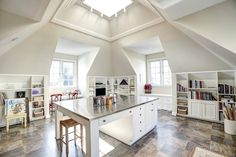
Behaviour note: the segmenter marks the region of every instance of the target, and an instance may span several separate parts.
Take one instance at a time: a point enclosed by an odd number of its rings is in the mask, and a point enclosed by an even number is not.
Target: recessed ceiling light
[[[83,3],[100,12],[109,17],[113,16],[115,14],[124,8],[125,8],[134,2],[131,0],[84,0]]]

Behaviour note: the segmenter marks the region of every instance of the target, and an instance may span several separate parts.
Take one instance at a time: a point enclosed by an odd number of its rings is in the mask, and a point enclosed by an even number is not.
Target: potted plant
[[[152,85],[148,83],[147,82],[144,86],[144,89],[146,94],[150,94],[152,89]]]

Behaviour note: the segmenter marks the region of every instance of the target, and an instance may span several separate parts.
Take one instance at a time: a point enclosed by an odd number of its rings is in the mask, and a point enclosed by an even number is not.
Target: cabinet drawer
[[[105,117],[100,118],[99,121],[99,126],[107,124],[110,122],[120,119],[121,117],[125,117],[131,115],[133,115],[134,111],[134,109],[131,109],[127,110],[113,114]]]

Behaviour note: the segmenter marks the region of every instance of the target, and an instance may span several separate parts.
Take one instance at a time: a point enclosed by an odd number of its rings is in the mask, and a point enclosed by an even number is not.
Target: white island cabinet
[[[152,97],[138,96],[118,96],[116,104],[110,106],[100,107],[94,107],[92,98],[85,99],[73,100],[58,102],[56,114],[56,138],[59,139],[60,132],[59,125],[60,119],[62,119],[63,115],[68,116],[81,123],[84,125],[86,132],[86,145],[85,156],[90,157],[99,157],[99,130],[111,136],[128,145],[132,145],[134,143],[150,131],[156,126],[157,122],[157,98]]]

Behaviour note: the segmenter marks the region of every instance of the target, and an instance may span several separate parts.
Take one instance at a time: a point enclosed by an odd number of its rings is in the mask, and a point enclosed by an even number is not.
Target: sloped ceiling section
[[[105,40],[111,42],[119,39],[123,37],[134,33],[160,23],[164,21],[162,17],[156,12],[151,11],[148,5],[149,3],[139,3],[137,0],[134,5],[130,6],[125,13],[119,14],[119,16],[115,18],[111,19],[107,19],[102,17],[95,13],[85,8],[79,3],[74,3],[66,7],[67,1],[69,0],[65,0],[60,7],[55,15],[51,21],[56,24],[75,30],[81,32],[85,33],[91,36]],[[145,4],[146,7],[142,5]],[[143,18],[136,18],[141,17]]]
[[[93,45],[83,43],[74,41],[67,39],[63,38],[59,38],[57,44],[55,51],[55,53],[60,53],[64,54],[69,55],[79,56],[85,53],[93,51],[97,51],[98,47]]]
[[[236,13],[236,0],[217,0],[215,1],[207,0],[203,2],[202,0],[198,1],[186,0],[168,0],[164,1],[160,0],[149,0],[165,17],[175,27],[183,32],[197,43],[214,55],[231,68],[229,69],[235,69],[235,60],[236,44],[235,46],[236,38],[236,29],[235,31],[236,25],[235,17]]]
[[[8,12],[11,13],[27,18],[37,21],[41,21],[41,20],[48,5],[50,0],[13,0],[1,0],[0,3],[0,9]]]
[[[161,24],[160,24],[144,30],[129,36],[123,38],[112,43],[113,47],[112,48],[113,52],[122,52],[123,47],[127,47],[128,45],[132,45],[141,41],[147,39],[154,37],[159,36],[160,39],[167,58],[169,62],[172,72],[185,72],[215,70],[228,70],[233,68],[226,64],[190,38],[168,23],[166,22]],[[123,68],[125,65],[116,58],[116,55],[113,55],[113,63],[114,65],[113,70],[115,74],[119,74],[128,69]],[[131,70],[135,73],[135,69]]]
[[[179,23],[183,25],[187,28],[193,31],[207,39],[232,52],[236,53],[236,28],[236,22],[235,18],[236,12],[236,1],[234,0],[228,0],[223,3],[213,6],[207,9],[189,16],[183,18],[177,21]]]
[[[18,0],[3,0],[5,1],[0,1],[2,4],[0,5],[2,9],[6,10],[6,11],[0,11],[0,18],[1,22],[0,29],[1,34],[0,35],[0,56],[12,48],[24,41],[25,39],[38,30],[48,22],[51,18],[61,1],[62,0],[50,0],[50,1],[46,7],[45,5],[47,4],[47,0],[41,0],[43,1],[35,2],[38,0],[24,0],[23,2]],[[25,11],[19,12],[23,8],[27,8],[26,11],[28,8],[32,12],[33,10],[30,9],[31,5],[35,6],[33,8],[40,8],[35,10],[34,11],[37,11],[30,17],[26,16],[30,14],[30,12]],[[37,16],[41,21],[35,22],[37,21],[32,20],[32,19]],[[39,2],[43,2],[43,5],[40,5],[36,6]],[[45,12],[44,10],[43,12],[45,6],[46,8]],[[16,9],[15,12],[11,10]],[[7,12],[8,11],[12,13],[7,13]],[[25,2],[30,2],[28,3]],[[27,17],[28,19],[25,18]]]
[[[205,9],[209,7],[220,3],[225,1],[227,0],[148,0],[152,3],[158,8],[164,10],[169,19],[174,20],[178,19],[183,17],[197,12],[201,10]]]
[[[81,42],[86,43],[100,47],[99,55],[97,55],[96,59],[96,63],[93,63],[95,69],[101,69],[101,71],[92,71],[95,73],[89,72],[95,75],[99,72],[99,74],[104,75],[111,75],[111,64],[110,60],[105,61],[100,58],[110,55],[110,48],[109,43],[106,42],[81,33],[52,24],[49,23],[24,41],[0,57],[0,73],[26,74],[43,74],[48,75],[50,70],[51,63],[54,55],[58,39],[63,38],[69,39],[73,41]]]
[[[178,28],[192,39],[198,43],[203,47],[213,54],[223,62],[229,65],[232,69],[236,69],[236,54],[228,50],[209,40],[185,27],[184,26],[177,23],[175,23],[175,26]]]

